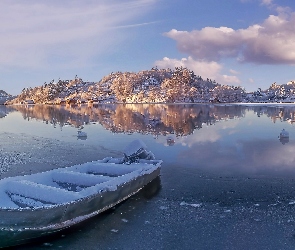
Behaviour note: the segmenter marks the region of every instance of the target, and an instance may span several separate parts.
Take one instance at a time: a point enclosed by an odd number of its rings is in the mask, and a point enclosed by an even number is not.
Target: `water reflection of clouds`
[[[173,135],[165,136],[160,136],[156,138],[158,143],[162,144],[165,146],[170,146],[168,142],[169,138],[173,138],[174,140],[173,146],[174,145],[181,145],[187,147],[191,147],[198,143],[214,142],[218,141],[221,137],[221,136],[218,131],[219,130],[211,130],[204,128],[202,130],[198,130],[194,132],[194,134],[187,136],[177,136]]]
[[[225,121],[221,123],[219,123],[222,130],[223,129],[230,129],[237,128],[235,127],[239,124],[240,120],[236,119],[235,120]]]
[[[178,141],[177,142],[182,144],[184,146],[192,147],[197,143],[202,143],[211,142],[211,143],[215,142],[219,140],[221,136],[217,130],[202,129],[194,133],[193,135],[185,137],[180,137]]]
[[[239,132],[239,130],[235,129],[231,130],[227,133],[230,135],[231,135],[235,134]]]
[[[239,140],[234,144],[227,145],[220,142],[208,142],[197,146],[191,147],[179,154],[179,160],[189,165],[202,169],[211,170],[220,174],[229,172],[239,174],[247,174],[251,173],[253,174],[278,173],[282,174],[285,172],[295,171],[295,143],[290,143],[283,146],[278,140],[264,139],[259,140],[255,139],[256,140]]]
[[[219,141],[222,137],[222,134],[226,136],[227,135],[231,135],[236,134],[240,131],[239,130],[235,128],[239,125],[240,120],[232,120],[229,122],[223,122],[217,123],[214,125],[214,129],[210,128],[210,126],[204,127],[200,130],[194,131],[196,132],[192,135],[184,137],[180,137],[177,141],[177,143],[181,143],[181,145],[191,147],[195,146],[196,143],[205,143],[209,142],[211,143]]]

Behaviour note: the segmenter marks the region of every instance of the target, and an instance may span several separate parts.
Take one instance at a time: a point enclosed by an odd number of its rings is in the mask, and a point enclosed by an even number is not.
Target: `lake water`
[[[158,159],[162,159],[166,165],[173,164],[183,168],[192,168],[211,172],[221,175],[285,175],[290,176],[295,174],[295,136],[294,123],[295,106],[289,105],[264,106],[218,105],[130,105],[75,106],[49,106],[41,105],[5,107],[0,105],[0,132],[12,133],[54,139],[77,145],[100,145],[106,148],[115,150],[122,151],[127,144],[136,138],[142,139]],[[278,137],[282,129],[286,129],[289,133],[289,140],[280,141]],[[76,137],[78,129],[87,133],[87,137],[81,138]]]
[[[19,248],[20,249],[99,249],[129,249],[295,249],[294,231],[295,225],[295,130],[294,125],[295,105],[190,105],[186,104],[170,105],[161,104],[149,105],[115,105],[107,104],[95,106],[48,106],[44,105],[20,106],[0,106],[0,149],[2,177],[30,172],[39,171],[38,164],[45,170],[50,168],[98,159],[109,154],[120,155],[127,144],[137,138],[141,139],[155,155],[157,159],[163,159],[160,183],[160,190],[150,199],[143,198],[142,194],[135,195],[114,210],[91,220],[78,227],[37,244]],[[289,132],[289,139],[280,139],[279,134],[284,129]],[[87,132],[87,137],[77,138],[77,131]]]

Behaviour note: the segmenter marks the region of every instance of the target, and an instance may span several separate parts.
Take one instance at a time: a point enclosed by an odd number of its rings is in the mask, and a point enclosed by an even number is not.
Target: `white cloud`
[[[225,145],[221,143],[213,143],[209,141],[207,143],[203,143],[196,152],[195,147],[189,147],[186,151],[180,152],[179,156],[185,165],[189,161],[197,160],[203,168],[214,170],[219,169],[225,172],[227,171],[239,173],[260,173],[267,172],[268,174],[273,173],[277,175],[286,171],[293,170],[295,162],[295,155],[293,154],[295,147],[294,143],[289,143],[282,146],[278,142],[271,140],[263,140],[257,139],[252,141],[246,140],[240,140],[234,145]],[[238,164],[239,168],[236,168]]]
[[[169,68],[173,69],[176,67],[185,67],[191,70],[196,74],[201,76],[204,78],[208,78],[216,81],[221,84],[239,84],[240,82],[239,78],[235,76],[225,75],[221,74],[222,69],[222,65],[216,62],[212,61],[208,62],[208,61],[195,60],[191,57],[185,58],[180,59],[182,60],[173,59],[167,58],[169,57],[165,57],[161,60],[159,60],[154,63],[156,67],[163,68]]]
[[[273,0],[240,0],[240,2],[245,3],[252,2],[257,1],[255,2],[260,2],[261,5],[270,6],[274,5],[273,4]]]
[[[266,5],[268,6],[274,3],[271,3],[274,1],[272,0],[261,0],[262,5]]]
[[[72,1],[68,0],[62,1],[28,0],[30,1],[0,1],[0,14],[1,18],[0,27],[1,36],[0,45],[0,68],[14,66],[34,68],[57,64],[71,65],[71,64],[79,66],[91,61],[92,57],[97,56],[111,45],[115,44],[123,39],[127,36],[122,29],[123,26],[129,27],[141,25],[133,23],[135,18],[139,17],[148,11],[154,4],[156,0],[134,0],[122,1],[117,0],[107,1],[106,0],[98,1],[89,0],[85,1]],[[114,28],[120,28],[115,31]]]
[[[241,73],[235,70],[231,69],[230,70],[229,69],[230,73],[236,75]]]
[[[224,75],[220,76],[222,77],[220,82],[222,82],[224,84],[240,84],[241,82],[237,76]],[[217,79],[219,78],[218,76]]]
[[[195,135],[185,137],[181,137],[175,142],[179,143],[184,146],[193,147],[197,143],[208,143],[208,142],[212,143],[218,141],[221,137],[218,130],[207,130],[203,128],[201,131],[195,131],[197,132],[193,134]]]
[[[164,57],[163,59],[155,62],[155,65],[159,67],[160,68],[169,68],[173,69],[176,67],[186,67],[193,71],[197,74],[202,76],[210,78],[217,75],[220,71],[222,67],[221,65],[216,62],[211,61],[211,62],[202,61],[198,61],[194,60],[192,57],[184,58],[180,59],[182,60],[173,59],[167,58],[169,57]]]
[[[206,27],[200,30],[194,30],[190,32],[186,31],[179,31],[174,29],[164,34],[168,37],[174,39],[177,43],[178,50],[187,54],[198,60],[218,61],[222,58],[235,58],[242,62],[251,62],[261,64],[295,64],[295,48],[294,44],[295,38],[295,12],[289,12],[284,8],[276,8],[280,11],[278,15],[271,15],[260,24],[256,24],[244,29],[235,30],[227,27],[214,28],[216,27]],[[270,1],[264,3],[272,3]]]

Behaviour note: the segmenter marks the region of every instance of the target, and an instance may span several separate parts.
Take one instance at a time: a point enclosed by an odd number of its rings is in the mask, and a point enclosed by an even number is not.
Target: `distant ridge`
[[[0,90],[0,97],[5,97],[12,96],[10,95],[6,92],[4,90]]]
[[[150,70],[141,71],[136,73],[132,72],[120,72],[112,73],[104,77],[98,82],[86,82],[77,76],[71,80],[58,80],[57,82],[53,80],[40,86],[32,88],[24,88],[20,94],[14,98],[8,98],[7,104],[57,104],[104,103],[210,103],[234,103],[249,102],[253,103],[280,102],[295,102],[295,81],[291,81],[286,84],[281,85],[274,83],[266,90],[259,89],[250,93],[246,93],[245,89],[239,86],[221,85],[210,79],[204,79],[185,67],[176,67],[174,70],[153,68]]]
[[[2,105],[7,101],[13,98],[12,95],[9,94],[3,90],[0,90],[0,105]]]
[[[90,102],[109,103],[178,103],[182,102],[193,103],[208,102],[214,100],[221,102],[238,102],[242,101],[246,94],[244,89],[240,87],[227,86],[223,86],[210,79],[204,79],[188,69],[180,67],[173,70],[169,69],[162,69],[154,68],[136,73],[132,72],[120,72],[112,73],[104,77],[98,82],[85,82],[76,76],[73,80],[58,80],[56,83],[53,79],[49,84],[45,83],[41,86],[33,88],[26,88],[15,98],[6,104],[32,103],[49,104],[71,103],[69,104]],[[227,95],[220,94],[226,92]]]

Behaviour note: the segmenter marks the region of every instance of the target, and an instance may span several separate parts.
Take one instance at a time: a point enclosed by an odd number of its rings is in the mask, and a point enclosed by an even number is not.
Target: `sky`
[[[214,80],[221,84],[240,86],[249,92],[259,89],[267,89],[272,83],[283,84],[295,79],[295,1],[285,0],[143,0],[50,0],[0,0],[0,89],[14,95],[19,94],[23,88],[39,86],[50,81],[73,79],[76,75],[86,81],[97,81],[112,72],[123,71],[136,72],[154,67],[162,68],[187,67],[197,75]]]

